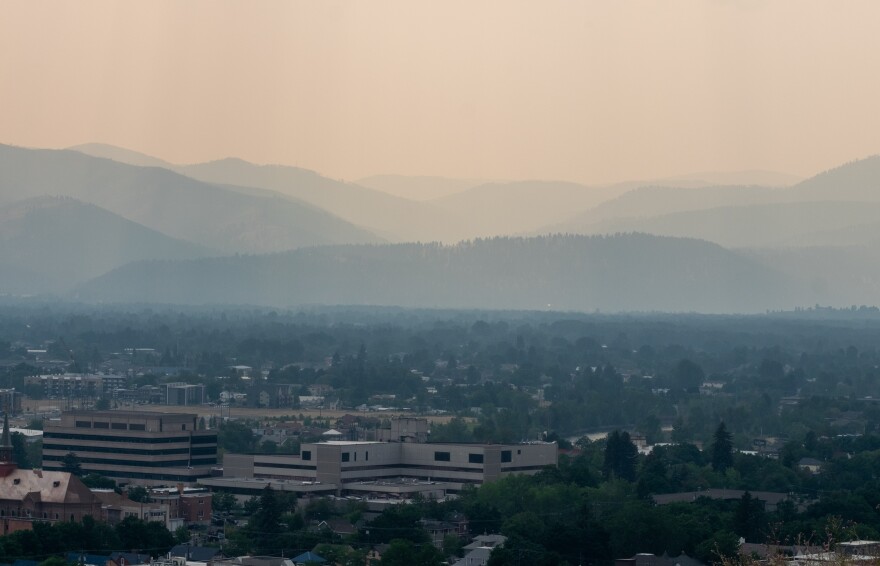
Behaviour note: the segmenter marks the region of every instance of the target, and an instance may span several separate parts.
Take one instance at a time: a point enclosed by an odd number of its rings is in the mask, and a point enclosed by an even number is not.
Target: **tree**
[[[248,522],[248,530],[253,540],[256,553],[266,555],[277,554],[279,546],[278,537],[282,533],[281,518],[284,511],[275,490],[268,484],[262,491],[259,500],[259,509]]]
[[[606,442],[606,447],[603,465],[603,476],[607,479],[613,478],[623,479],[630,481],[635,481],[636,477],[636,465],[638,450],[632,442],[627,431],[622,432],[615,430],[610,433]]]
[[[681,388],[692,392],[697,390],[703,382],[705,378],[704,370],[696,363],[688,359],[681,359],[674,369],[672,377],[675,385]]]
[[[32,464],[28,455],[25,436],[22,433],[14,432],[10,434],[10,439],[12,446],[12,458],[20,469],[28,469],[32,467]]]
[[[409,566],[413,564],[418,564],[428,566],[438,566],[443,562],[443,557],[439,550],[431,544],[416,544],[409,540],[401,539],[395,539],[390,542],[389,548],[383,554],[380,563],[383,566],[389,565],[394,566]]]
[[[77,476],[82,476],[82,469],[80,461],[77,455],[73,452],[68,452],[62,459],[62,471],[70,473]]]
[[[174,539],[177,544],[183,544],[188,543],[191,539],[191,534],[189,530],[185,525],[180,525],[174,532]]]
[[[733,451],[732,436],[727,430],[723,420],[717,428],[713,436],[714,439],[712,447],[712,451],[711,464],[714,471],[723,472],[733,465]]]
[[[140,486],[130,486],[127,491],[128,498],[133,501],[140,502],[150,502],[149,494],[148,490],[144,487]]]
[[[114,480],[98,474],[91,473],[82,477],[83,484],[92,489],[116,489],[116,483]]]

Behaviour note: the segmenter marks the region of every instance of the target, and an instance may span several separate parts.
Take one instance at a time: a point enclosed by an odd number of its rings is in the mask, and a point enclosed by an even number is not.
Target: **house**
[[[656,556],[649,553],[639,553],[630,558],[620,559],[615,560],[615,566],[705,566],[701,562],[686,555],[682,554],[676,557],[670,557],[665,554],[661,556]]]
[[[485,566],[488,562],[492,552],[497,547],[501,547],[506,540],[505,536],[498,534],[485,534],[474,537],[474,540],[463,548],[467,552],[462,558],[452,564],[455,566]]]
[[[5,414],[2,435],[0,439],[0,534],[5,535],[18,530],[28,530],[32,528],[32,521],[81,521],[86,516],[101,518],[101,505],[99,500],[80,479],[67,472],[51,472],[38,469],[28,470],[19,470],[13,459],[8,415]]]
[[[206,547],[187,544],[178,544],[170,549],[168,553],[169,557],[180,557],[184,558],[188,561],[201,562],[208,562],[214,560],[220,553],[220,548]]]
[[[806,471],[814,475],[820,474],[823,462],[814,458],[803,457],[799,460],[797,465],[800,470]]]

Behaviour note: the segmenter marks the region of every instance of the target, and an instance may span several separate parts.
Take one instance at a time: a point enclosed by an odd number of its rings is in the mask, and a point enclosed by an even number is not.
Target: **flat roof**
[[[194,413],[181,413],[153,411],[119,410],[75,410],[64,411],[62,415],[92,416],[96,416],[112,418],[136,417],[141,418],[176,417],[181,417],[194,418],[198,415]]]
[[[311,444],[317,444],[336,445],[340,446],[353,445],[365,445],[384,444],[388,444],[388,443],[377,441],[358,441],[336,440],[329,440]]]

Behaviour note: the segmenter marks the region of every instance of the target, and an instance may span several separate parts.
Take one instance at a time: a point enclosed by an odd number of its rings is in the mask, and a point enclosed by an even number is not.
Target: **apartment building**
[[[144,411],[71,411],[62,414],[60,421],[46,421],[44,426],[43,465],[48,470],[60,470],[65,456],[71,452],[75,454],[85,473],[93,473],[112,478],[121,483],[133,483],[147,485],[192,484],[210,475],[212,467],[217,464],[217,431],[197,430],[197,415],[148,412]]]

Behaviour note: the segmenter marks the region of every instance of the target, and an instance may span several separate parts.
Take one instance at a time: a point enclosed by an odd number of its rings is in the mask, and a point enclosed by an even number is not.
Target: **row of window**
[[[178,460],[146,461],[133,461],[129,459],[95,458],[87,458],[79,457],[79,462],[83,464],[97,464],[140,467],[186,467],[191,466],[214,465],[217,463],[217,458],[188,459]],[[47,454],[43,456],[44,461],[50,461],[61,462],[65,456]]]
[[[84,428],[107,429],[122,430],[145,431],[146,427],[145,424],[133,424],[115,422],[113,423],[101,421],[81,421],[77,420],[75,423],[75,428]]]
[[[189,454],[193,456],[216,455],[217,451],[216,447],[204,447],[160,449],[122,448],[118,447],[74,445],[46,443],[43,447],[44,450],[55,450],[67,452],[82,453],[108,453],[147,456],[156,456]]]
[[[43,448],[45,450],[58,450],[77,453],[84,452],[109,453],[135,455],[152,456],[183,454],[189,454],[189,448],[155,449],[121,448],[117,447],[95,446],[80,446],[64,444],[58,444],[46,443]]]
[[[189,443],[191,439],[193,444],[206,444],[211,443],[216,444],[217,440],[216,434],[211,434],[195,436],[153,437],[132,437],[110,436],[95,434],[79,434],[45,431],[44,438],[49,439],[84,440],[118,443],[164,444],[169,443]]]
[[[434,451],[434,461],[445,461],[447,462],[451,460],[451,456],[450,452],[444,451]],[[468,459],[469,463],[481,464],[484,463],[484,455],[481,453],[468,453]],[[501,463],[512,462],[512,450],[503,450],[501,453]]]
[[[357,452],[352,453],[346,452],[341,452],[341,462],[347,462],[351,461],[351,454],[353,454],[353,461],[357,461]],[[369,460],[369,451],[366,450],[364,460],[367,461]]]
[[[115,477],[122,478],[154,480],[173,482],[185,482],[204,477],[208,477],[208,474],[180,475],[171,474],[147,473],[125,471],[103,470],[88,470],[102,476],[113,478]],[[53,470],[60,471],[62,466],[51,466],[49,462],[45,467],[46,470]]]

